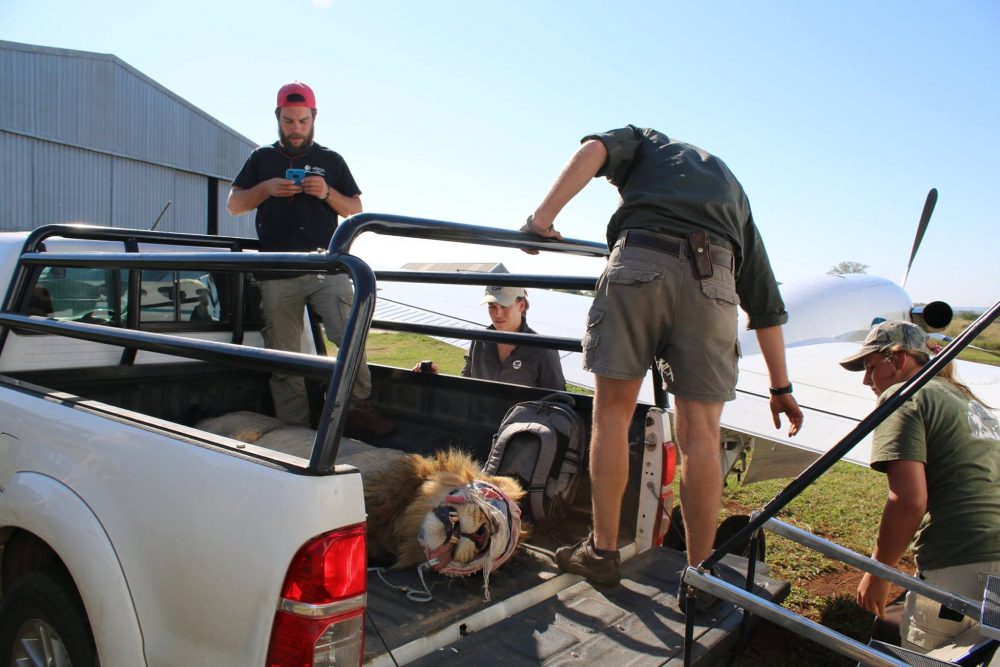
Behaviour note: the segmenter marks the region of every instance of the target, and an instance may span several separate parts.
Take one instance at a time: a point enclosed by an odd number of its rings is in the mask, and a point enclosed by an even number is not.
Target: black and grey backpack
[[[536,526],[548,524],[563,517],[577,490],[585,450],[585,426],[582,419],[574,409],[575,403],[571,396],[556,393],[539,400],[519,403],[510,408],[498,427],[485,468],[485,473],[512,477],[518,480],[527,492],[521,508]]]

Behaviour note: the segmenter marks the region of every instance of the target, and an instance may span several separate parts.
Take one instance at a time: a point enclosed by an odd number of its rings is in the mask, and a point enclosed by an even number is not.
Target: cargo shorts
[[[698,279],[688,259],[688,249],[684,239],[672,239],[680,245],[680,255],[624,243],[620,238],[613,248],[606,267],[598,282],[596,295],[588,315],[587,329],[583,339],[584,369],[601,376],[619,379],[640,379],[656,363],[666,391],[686,399],[707,402],[734,400],[739,356],[737,333],[737,296],[732,267],[713,263],[713,277]]]

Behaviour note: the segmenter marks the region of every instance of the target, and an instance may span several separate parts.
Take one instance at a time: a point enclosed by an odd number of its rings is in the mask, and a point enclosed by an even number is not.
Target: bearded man
[[[314,123],[317,113],[315,95],[310,87],[297,81],[282,86],[278,93],[275,114],[278,123],[279,141],[254,150],[233,182],[226,207],[234,217],[256,209],[256,228],[262,252],[308,252],[326,250],[340,218],[362,212],[361,192],[344,159],[337,153],[314,142]],[[256,273],[266,325],[263,332],[268,348],[300,353],[304,306],[311,304],[323,322],[328,338],[340,346],[354,291],[346,274]],[[383,436],[394,429],[394,423],[375,409],[370,399],[372,391],[371,375],[365,359],[358,371],[347,416],[347,428]],[[270,383],[276,417],[290,424],[310,425],[310,408],[302,376],[273,374]]]

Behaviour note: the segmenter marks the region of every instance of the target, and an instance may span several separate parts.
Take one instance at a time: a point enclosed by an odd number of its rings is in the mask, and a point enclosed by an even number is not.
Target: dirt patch
[[[862,573],[844,566],[845,570],[822,575],[808,581],[802,582],[801,587],[813,594],[823,598],[855,593],[862,577]]]

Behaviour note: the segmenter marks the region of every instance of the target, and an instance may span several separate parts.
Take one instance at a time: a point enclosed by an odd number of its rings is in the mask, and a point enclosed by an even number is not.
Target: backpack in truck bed
[[[560,394],[551,394],[539,400],[519,403],[510,408],[498,427],[485,468],[487,474],[502,475],[516,478],[527,492],[522,508],[536,525],[545,525],[562,517],[573,500],[578,486],[585,446],[585,427],[582,419],[574,409],[575,403],[571,396]]]

